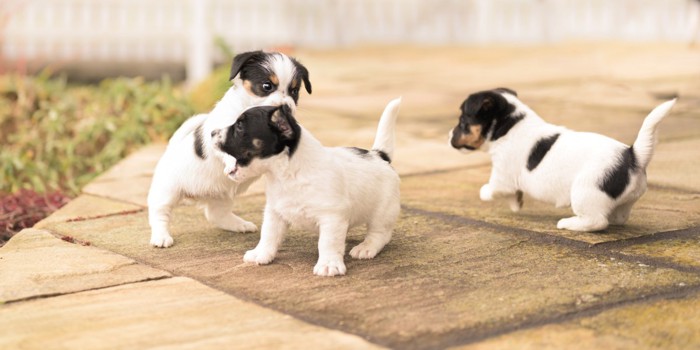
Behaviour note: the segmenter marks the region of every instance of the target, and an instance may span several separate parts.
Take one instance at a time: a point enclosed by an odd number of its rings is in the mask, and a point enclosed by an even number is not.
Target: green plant
[[[75,194],[85,184],[138,147],[153,141],[165,141],[183,121],[195,112],[190,100],[166,78],[156,82],[146,82],[140,78],[121,78],[104,80],[97,86],[71,86],[61,77],[51,77],[49,73],[45,72],[33,77],[14,75],[0,76],[0,176],[1,192],[13,193],[23,188],[41,192],[60,190]]]

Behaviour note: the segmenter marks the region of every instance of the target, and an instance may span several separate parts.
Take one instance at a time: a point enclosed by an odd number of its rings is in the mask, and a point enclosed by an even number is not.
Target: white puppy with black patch
[[[233,60],[230,77],[233,81],[233,85],[210,113],[197,115],[184,122],[171,138],[165,152],[157,164],[148,196],[149,222],[151,229],[150,245],[157,247],[170,247],[174,242],[168,228],[172,209],[184,198],[192,198],[204,205],[205,215],[208,221],[220,228],[236,232],[250,232],[258,230],[254,224],[240,218],[233,213],[233,199],[236,194],[244,191],[258,178],[251,178],[247,181],[235,183],[228,179],[224,164],[231,164],[230,157],[214,148],[211,139],[212,131],[232,124],[246,108],[259,105],[284,105],[293,110],[298,100],[300,87],[304,84],[307,92],[312,93],[307,69],[294,59],[282,54],[254,51],[237,55]]]
[[[669,112],[677,100],[667,101],[654,109],[646,118],[633,145],[629,146],[603,135],[587,132],[578,132],[547,123],[517,98],[517,94],[509,89],[501,88],[471,94],[462,105],[459,123],[449,134],[452,147],[462,150],[474,150],[486,144],[492,160],[492,170],[490,180],[480,190],[480,200],[489,201],[497,197],[509,198],[512,211],[521,209],[523,192],[538,200],[553,203],[558,207],[571,206],[576,216],[559,220],[557,228],[577,231],[598,231],[607,228],[609,224],[620,225],[627,221],[633,204],[647,191],[646,168],[652,157],[657,137],[657,125]]]
[[[349,252],[352,257],[358,259],[370,259],[376,256],[391,239],[393,228],[400,211],[399,177],[390,164],[394,146],[394,128],[400,104],[400,98],[389,102],[381,117],[372,151],[351,147],[325,147],[295,120],[292,111],[284,105],[280,107],[255,107],[247,110],[231,127],[215,132],[214,139],[220,149],[237,160],[229,175],[234,181],[243,183],[262,174],[266,176],[266,202],[260,240],[256,248],[245,253],[244,261],[260,264],[267,264],[273,261],[289,225],[319,232],[319,258],[313,270],[314,274],[321,276],[345,275],[344,255],[347,231],[354,226],[367,225],[367,234],[364,240]]]

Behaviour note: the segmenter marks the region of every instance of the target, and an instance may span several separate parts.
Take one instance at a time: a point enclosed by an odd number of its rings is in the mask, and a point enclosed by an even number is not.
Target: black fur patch
[[[379,156],[381,158],[388,163],[391,163],[391,160],[389,156],[383,151],[379,150],[375,150]]]
[[[631,173],[635,171],[638,167],[637,161],[632,146],[623,150],[616,164],[610,169],[606,173],[599,186],[600,189],[614,199],[618,198],[624,191],[630,182]]]
[[[355,147],[345,147],[348,149],[352,151],[356,154],[364,158],[371,157],[370,151],[361,148]],[[380,158],[388,163],[392,163],[390,158],[386,153],[386,152],[379,150],[372,150],[372,152],[375,152]]]
[[[546,155],[561,134],[556,134],[542,138],[536,142],[531,151],[529,155],[527,165],[527,169],[530,171],[534,170],[540,163]]]
[[[202,126],[201,124],[196,127],[196,128],[194,132],[194,149],[195,153],[198,157],[202,159],[206,159],[206,155],[204,152],[204,141],[202,133]]]

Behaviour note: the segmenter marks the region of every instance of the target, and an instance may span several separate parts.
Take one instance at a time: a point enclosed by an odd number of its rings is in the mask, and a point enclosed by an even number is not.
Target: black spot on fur
[[[202,126],[201,124],[196,127],[196,128],[194,132],[194,149],[195,153],[198,157],[202,159],[206,159],[206,155],[204,152],[204,141],[202,133]]]
[[[348,147],[346,148],[352,151],[356,154],[364,158],[368,158],[372,156],[374,154],[370,154],[370,151],[361,148],[355,147]],[[390,158],[386,153],[386,152],[379,150],[372,150],[373,153],[376,153],[377,156],[383,160],[389,163],[391,163],[391,159]]]
[[[546,155],[558,138],[560,134],[556,134],[542,138],[534,145],[529,155],[527,165],[527,169],[530,171],[534,170],[540,163]]]
[[[391,160],[389,156],[385,152],[380,150],[376,150],[376,151],[380,158],[381,158],[388,163],[391,163]]]
[[[623,193],[630,181],[631,173],[635,171],[638,167],[637,161],[632,146],[623,150],[616,164],[610,169],[606,173],[598,187],[613,199],[617,198]]]
[[[233,125],[227,129],[225,141],[218,146],[222,151],[236,158],[238,166],[248,166],[255,158],[264,159],[282,153],[285,149],[289,149],[289,157],[293,156],[297,148],[302,130],[292,115],[291,109],[286,105],[280,106],[263,106],[251,108],[245,111]]]

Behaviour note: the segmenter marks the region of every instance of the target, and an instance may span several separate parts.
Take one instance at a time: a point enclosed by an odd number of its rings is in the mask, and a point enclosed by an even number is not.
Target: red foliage
[[[16,233],[25,228],[31,227],[39,221],[66,204],[71,199],[59,191],[47,194],[39,194],[33,191],[24,189],[12,194],[0,194],[0,246]]]

